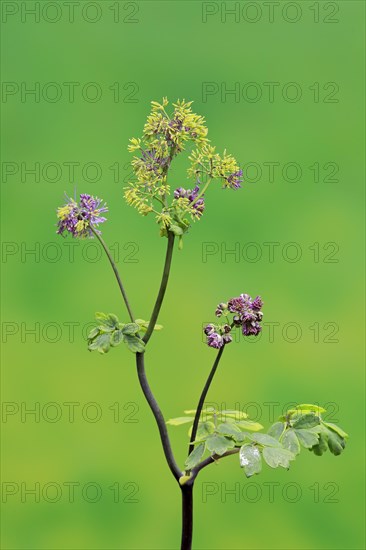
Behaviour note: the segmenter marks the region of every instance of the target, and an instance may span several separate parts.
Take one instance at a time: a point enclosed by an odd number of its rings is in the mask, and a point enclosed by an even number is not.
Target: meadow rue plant
[[[177,101],[168,114],[168,101],[165,97],[161,103],[152,101],[152,109],[144,128],[142,138],[132,138],[128,149],[134,155],[132,162],[134,178],[124,190],[125,201],[144,216],[153,214],[160,229],[161,236],[167,238],[167,248],[161,283],[149,322],[134,316],[117,268],[108,247],[102,237],[99,226],[107,220],[101,215],[109,210],[102,199],[82,193],[79,200],[67,198],[66,204],[57,210],[57,233],[64,236],[69,233],[75,238],[97,238],[106,254],[113,270],[126,307],[129,319],[120,321],[114,313],[96,313],[96,325],[88,334],[88,350],[105,354],[122,343],[134,354],[140,386],[156,421],[166,462],[182,494],[182,527],[181,550],[192,549],[193,517],[193,491],[195,480],[202,469],[214,463],[220,463],[226,457],[238,455],[239,464],[247,478],[260,473],[264,462],[271,468],[288,468],[302,449],[308,449],[316,455],[322,455],[328,450],[338,456],[345,447],[347,435],[341,428],[323,418],[326,409],[314,404],[301,404],[289,410],[264,432],[262,425],[249,419],[246,413],[239,410],[218,410],[204,405],[206,397],[226,347],[233,342],[233,333],[238,330],[244,338],[256,337],[262,329],[263,303],[260,295],[253,298],[245,292],[217,305],[215,312],[218,322],[207,324],[204,328],[208,347],[218,350],[214,362],[195,409],[185,411],[183,416],[166,421],[150,388],[145,371],[145,359],[149,342],[154,330],[163,329],[157,322],[168,283],[175,240],[182,248],[182,240],[193,222],[201,219],[206,209],[205,199],[208,188],[215,180],[225,189],[239,190],[243,181],[242,172],[234,158],[225,152],[220,156],[209,142],[204,118],[191,112],[192,102]],[[193,149],[189,154],[188,176],[193,182],[188,188],[168,183],[168,172],[175,157],[189,148]],[[189,425],[187,456],[182,469],[178,464],[172,450],[167,426]]]

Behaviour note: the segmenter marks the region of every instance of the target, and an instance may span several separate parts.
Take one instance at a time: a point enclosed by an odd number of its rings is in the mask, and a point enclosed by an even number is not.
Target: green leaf
[[[99,327],[96,327],[92,328],[90,332],[89,332],[87,337],[89,340],[93,340],[99,333],[100,332]]]
[[[299,441],[302,446],[306,448],[311,449],[313,446],[318,444],[318,435],[314,432],[304,429],[297,429],[299,430],[295,430]]]
[[[214,408],[212,407],[206,407],[202,409],[201,415],[214,416],[212,415],[216,412]],[[197,410],[185,410],[184,413],[187,414],[196,414]]]
[[[220,435],[212,434],[207,438],[206,443],[206,448],[212,453],[216,454],[220,456],[224,454],[227,450],[233,448],[235,445],[234,441],[225,437]]]
[[[108,316],[108,322],[112,324],[113,324],[114,327],[118,327],[119,323],[119,319],[118,318],[115,314],[109,313]]]
[[[240,444],[244,442],[245,440],[245,439],[249,438],[247,433],[243,432],[241,432],[232,436],[234,439],[236,443],[236,446],[238,446],[238,442]]]
[[[236,425],[243,429],[255,432],[260,430],[264,428],[263,427],[260,423],[248,420],[244,420],[237,422]]]
[[[314,412],[318,414],[326,412],[326,409],[323,408],[318,405],[310,404],[299,404],[301,405],[297,405],[295,409],[291,409],[286,412],[289,414],[294,414],[300,411],[305,412]]]
[[[100,322],[102,325],[111,329],[118,327],[119,321],[116,315],[112,314],[106,314],[101,312],[97,312],[95,315],[96,320]]]
[[[139,352],[140,353],[144,352],[145,348],[145,344],[138,336],[134,335],[132,335],[124,334],[124,341],[127,345],[131,352],[135,353]]]
[[[341,454],[345,447],[345,440],[338,435],[338,433],[334,432],[336,431],[328,430],[328,447],[331,453],[337,456]]]
[[[255,433],[257,434],[250,434],[250,439],[264,446],[277,447],[281,447],[281,443],[279,441],[267,434]]]
[[[285,423],[281,422],[276,422],[270,427],[267,433],[271,436],[278,440],[279,440],[285,430]]]
[[[284,448],[296,455],[300,453],[300,444],[297,435],[293,429],[289,429],[284,433],[281,440],[283,448]]]
[[[174,235],[179,236],[183,235],[184,232],[182,228],[177,225],[170,225],[169,229]]]
[[[102,323],[106,322],[108,319],[108,315],[102,312],[96,312],[95,315],[96,320],[97,320]]]
[[[348,438],[348,434],[345,432],[338,426],[332,423],[324,422],[322,423],[331,430],[335,432],[342,438]]]
[[[235,424],[229,423],[221,423],[217,428],[217,432],[223,435],[230,436],[237,436],[237,435],[242,433],[239,427],[238,428]]]
[[[327,442],[327,438],[323,433],[319,433],[319,438],[318,443],[311,448],[311,451],[313,451],[315,455],[320,456],[324,454],[327,451],[328,447]]]
[[[219,416],[224,420],[226,417],[236,419],[234,420],[239,420],[247,418],[248,416],[247,414],[241,411],[237,410],[223,410],[218,412],[218,416]]]
[[[122,333],[125,335],[135,335],[140,329],[139,325],[135,323],[127,323],[129,324],[125,324],[122,329]]]
[[[315,426],[320,424],[320,420],[318,416],[317,416],[313,413],[304,413],[306,414],[302,414],[293,422],[292,427],[296,429],[302,429],[311,428]]]
[[[114,347],[120,344],[123,340],[123,334],[122,330],[116,330],[114,331],[113,331],[110,337],[110,345]]]
[[[149,322],[141,319],[136,319],[135,321],[139,326],[141,331],[146,332],[147,329],[149,325]],[[154,326],[154,330],[162,330],[163,328],[163,326],[159,324],[157,324]]]
[[[260,473],[262,468],[262,464],[261,455],[257,447],[250,444],[246,444],[241,447],[239,453],[240,466],[243,468],[245,473],[247,477]]]
[[[200,443],[190,454],[185,462],[186,470],[190,470],[199,463],[204,453],[205,448],[205,444],[204,443]]]
[[[193,422],[194,418],[192,417],[179,417],[171,419],[170,419],[165,423],[173,426],[177,426],[185,424],[191,422]]]
[[[295,460],[295,455],[286,449],[270,447],[264,447],[263,452],[263,457],[268,465],[273,468],[276,468],[280,466],[287,469],[290,467],[290,461]]]
[[[200,422],[198,425],[195,442],[196,441],[201,441],[206,440],[208,436],[214,432],[215,428],[215,424],[209,421],[205,421],[207,422]],[[191,428],[189,436],[190,435],[192,430]]]
[[[93,341],[89,343],[88,348],[91,351],[97,350],[98,352],[103,354],[108,352],[110,348],[110,334],[108,333],[104,333],[99,335],[93,340]]]

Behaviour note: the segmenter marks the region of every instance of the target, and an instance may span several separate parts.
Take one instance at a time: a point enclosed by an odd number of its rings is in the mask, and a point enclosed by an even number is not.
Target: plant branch
[[[211,464],[216,463],[223,458],[236,454],[241,450],[237,447],[233,449],[226,452],[222,455],[217,455],[215,454],[211,456],[204,460],[192,469],[191,473],[191,477],[187,483],[188,484],[193,484],[194,481],[200,471],[207,466]]]
[[[165,421],[162,413],[153,395],[147,380],[144,363],[144,353],[136,353],[136,362],[139,381],[143,392],[148,403],[152,411],[159,429],[160,436],[166,460],[171,471],[174,477],[177,481],[183,475],[174,458],[170,443]]]
[[[90,225],[90,229],[99,241],[107,256],[114,272],[117,281],[124,301],[130,318],[131,322],[135,321],[126,293],[121,280],[118,270],[110,252],[105,242],[99,233],[94,229],[92,225]]]
[[[220,348],[215,360],[212,368],[201,395],[199,401],[196,412],[193,425],[188,452],[188,455],[193,451],[194,447],[193,443],[195,440],[199,422],[201,414],[205,399],[213,379],[221,358],[225,347],[225,345]]]
[[[165,294],[168,282],[173,252],[175,236],[172,232],[168,231],[168,242],[164,268],[160,288],[151,317],[149,323],[146,333],[142,339],[147,344],[155,327]]]

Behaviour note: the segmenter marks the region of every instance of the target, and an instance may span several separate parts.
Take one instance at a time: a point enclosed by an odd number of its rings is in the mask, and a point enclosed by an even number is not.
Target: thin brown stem
[[[208,378],[201,394],[195,415],[190,441],[188,452],[188,455],[193,451],[194,447],[194,443],[196,436],[199,422],[201,414],[205,399],[213,379],[221,358],[225,347],[225,345],[220,348],[215,360],[212,368]]]
[[[92,225],[90,225],[90,229],[99,241],[106,254],[108,258],[115,275],[118,284],[125,304],[130,318],[131,322],[135,321],[126,293],[119,274],[118,270],[110,252],[105,242],[99,233],[94,229]]]
[[[138,376],[142,390],[155,418],[159,431],[165,457],[169,467],[177,482],[182,475],[182,472],[178,466],[173,455],[164,417],[150,388],[145,372],[144,357],[144,353],[136,353],[136,361]]]

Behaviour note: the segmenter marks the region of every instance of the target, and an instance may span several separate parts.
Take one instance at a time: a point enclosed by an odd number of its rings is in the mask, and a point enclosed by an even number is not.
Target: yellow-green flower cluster
[[[135,177],[125,189],[125,196],[127,203],[134,207],[144,216],[154,211],[158,223],[166,228],[171,225],[174,215],[173,210],[180,209],[180,214],[191,213],[193,219],[197,219],[197,213],[188,200],[179,199],[179,205],[175,199],[169,207],[167,200],[170,190],[167,180],[167,171],[174,157],[183,150],[189,141],[199,148],[205,145],[208,141],[206,136],[208,131],[203,117],[192,112],[191,106],[192,102],[178,101],[173,105],[174,109],[170,116],[167,112],[168,100],[164,97],[162,103],[151,101],[152,109],[144,128],[142,139],[136,138],[130,139],[128,150],[135,155],[131,163]]]
[[[167,109],[169,103],[167,98],[163,98],[162,103],[151,101],[152,109],[145,124],[142,138],[132,138],[127,149],[134,154],[132,165],[134,177],[124,191],[127,203],[134,207],[143,215],[153,212],[164,236],[170,230],[180,237],[189,228],[190,220],[198,220],[202,215],[205,207],[204,194],[212,179],[222,179],[224,187],[236,188],[240,186],[242,172],[233,157],[225,152],[222,158],[215,152],[215,148],[210,145],[207,136],[208,131],[203,117],[192,112],[192,102],[178,101],[172,104],[173,110],[169,115]],[[195,180],[195,186],[192,190],[181,187],[175,188],[173,200],[169,203],[170,187],[167,181],[167,174],[173,159],[186,148],[190,143],[195,149],[189,158],[192,164],[188,172]],[[200,188],[203,179],[205,184]]]
[[[160,137],[164,138],[163,143],[168,146],[174,146],[176,153],[182,151],[187,142],[192,141],[198,145],[206,143],[208,130],[203,117],[192,112],[191,106],[193,102],[178,101],[173,104],[174,110],[171,116],[168,115],[165,108],[169,105],[167,98],[163,98],[162,104],[152,101],[152,111],[148,118],[144,128],[144,140],[150,141],[154,144],[156,140],[160,143]]]
[[[188,175],[195,178],[199,184],[202,180],[221,179],[224,188],[231,188],[236,189],[241,187],[242,177],[243,173],[234,157],[225,151],[222,156],[215,152],[216,148],[206,143],[201,149],[194,150],[189,158],[191,165],[188,171]]]

